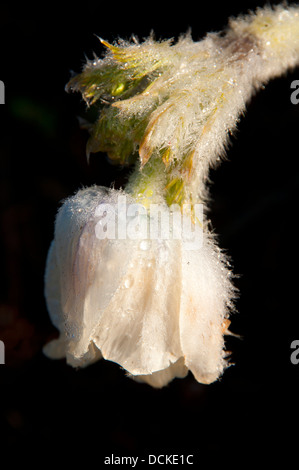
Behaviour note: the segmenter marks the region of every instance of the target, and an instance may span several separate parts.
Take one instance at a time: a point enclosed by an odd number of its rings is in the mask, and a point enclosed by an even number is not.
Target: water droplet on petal
[[[141,241],[141,242],[139,246],[141,250],[145,251],[149,249],[150,247],[150,241],[146,240],[145,240]]]
[[[125,279],[124,284],[125,288],[129,288],[133,285],[133,281],[134,282],[132,277],[129,277]]]

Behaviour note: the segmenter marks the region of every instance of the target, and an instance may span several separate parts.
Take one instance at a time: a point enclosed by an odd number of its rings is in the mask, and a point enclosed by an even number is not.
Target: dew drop
[[[129,277],[125,279],[124,284],[125,288],[130,288],[132,286],[134,281],[133,281],[132,277]]]
[[[141,240],[140,246],[139,244],[140,249],[144,251],[148,250],[150,246],[150,242],[147,240],[143,240],[142,242]]]

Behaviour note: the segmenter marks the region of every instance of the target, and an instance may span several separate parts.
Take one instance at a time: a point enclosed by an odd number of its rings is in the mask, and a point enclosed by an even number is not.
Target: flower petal
[[[46,280],[49,309],[53,311],[52,315],[55,319],[55,305],[49,297],[49,293],[60,285],[62,321],[56,321],[56,326],[60,329],[62,336],[67,338],[67,362],[77,366],[93,360],[93,343],[102,353],[104,358],[118,363],[132,374],[149,374],[166,368],[182,356],[179,332],[179,317],[181,286],[181,274],[180,263],[181,255],[180,242],[176,240],[169,241],[165,240],[99,239],[96,235],[96,226],[99,220],[96,215],[96,209],[102,202],[109,202],[117,218],[116,198],[120,193],[113,190],[104,192],[102,188],[93,188],[80,191],[74,197],[67,200],[59,211],[56,223],[54,248],[56,257],[51,253],[48,271],[59,269],[59,283],[56,277],[48,275]]]
[[[103,311],[93,334],[94,341],[101,350],[104,357],[120,364],[133,375],[140,374],[147,374],[167,368],[170,364],[182,356],[179,333],[179,316],[181,283],[180,268],[180,255],[179,244],[176,243],[178,250],[172,250],[167,245],[151,239],[152,246],[147,252],[143,252],[139,245],[143,243],[137,242],[131,251],[131,261],[127,271],[121,282],[119,287],[108,307]],[[112,245],[111,252],[115,249]]]
[[[59,330],[62,328],[62,321],[61,298],[59,272],[57,264],[55,247],[55,243],[53,239],[48,252],[46,263],[45,278],[45,296],[50,318],[54,326]]]
[[[185,364],[193,373],[197,381],[208,384],[216,380],[221,374],[225,366],[224,354],[223,323],[228,314],[228,310],[233,296],[233,288],[229,279],[229,274],[224,264],[223,256],[217,248],[214,242],[205,234],[202,248],[197,251],[183,250],[182,267],[182,288],[180,324],[181,344],[185,359]]]
[[[171,381],[175,378],[184,378],[188,373],[188,369],[185,365],[183,357],[178,360],[178,361],[172,364],[167,368],[163,370],[152,373],[153,374],[135,376],[129,375],[133,379],[138,382],[143,382],[156,388],[161,388],[167,385]]]

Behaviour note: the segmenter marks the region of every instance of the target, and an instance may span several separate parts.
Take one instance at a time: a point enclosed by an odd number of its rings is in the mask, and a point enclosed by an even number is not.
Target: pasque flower
[[[99,187],[93,187],[80,191],[64,203],[58,214],[54,239],[49,253],[46,276],[46,297],[52,320],[61,333],[60,338],[47,345],[45,351],[51,357],[67,357],[68,363],[74,366],[82,366],[90,363],[102,356],[119,364],[132,375],[155,386],[162,386],[175,376],[185,376],[189,368],[199,382],[208,383],[217,378],[225,365],[223,347],[223,334],[227,326],[228,303],[231,291],[229,272],[226,268],[221,253],[216,248],[212,237],[204,233],[201,249],[195,250],[185,248],[183,239],[141,238],[134,239],[104,238],[97,237],[97,226],[102,221],[97,215],[102,206],[111,207],[111,212],[118,222],[117,199],[122,192]],[[164,210],[170,212],[166,204]],[[132,202],[132,196],[126,202]]]
[[[102,357],[120,364],[132,377],[156,387],[165,386],[173,377],[184,377],[190,369],[198,382],[210,383],[220,377],[227,364],[223,334],[228,333],[229,317],[235,295],[230,267],[211,233],[205,216],[199,221],[195,208],[208,200],[207,184],[210,167],[218,163],[250,96],[271,78],[279,75],[299,63],[299,7],[268,7],[230,21],[223,34],[208,34],[201,42],[193,42],[189,34],[180,38],[175,45],[170,41],[156,42],[152,37],[140,44],[135,38],[129,43],[122,41],[112,45],[102,40],[108,51],[104,58],[88,61],[81,74],[71,78],[67,90],[80,91],[87,104],[98,107],[99,115],[97,121],[89,126],[91,135],[87,145],[87,153],[103,151],[116,163],[124,165],[135,164],[135,169],[123,191],[99,187],[86,188],[66,200],[58,212],[54,237],[47,260],[45,293],[50,317],[60,333],[60,337],[45,346],[45,353],[52,358],[66,357],[68,363],[76,367],[85,366]],[[150,206],[161,204],[161,215],[173,217],[173,205],[178,205],[182,212],[188,207],[186,216],[194,230],[200,226],[202,235],[200,246],[187,249],[184,237],[150,237],[148,233],[142,238],[123,236],[98,236],[104,224],[112,220],[119,226],[129,208],[139,203],[145,207],[144,220],[150,220]],[[122,228],[136,227],[142,221],[134,213]],[[127,204],[120,210],[117,200],[125,195]],[[172,233],[182,233],[175,221]]]

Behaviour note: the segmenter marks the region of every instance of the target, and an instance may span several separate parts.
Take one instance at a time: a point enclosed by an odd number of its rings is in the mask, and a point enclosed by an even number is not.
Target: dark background
[[[79,95],[65,93],[64,88],[72,70],[80,72],[86,57],[91,58],[94,50],[99,56],[104,51],[95,34],[112,41],[119,37],[130,39],[132,32],[141,39],[154,30],[157,38],[177,37],[191,26],[193,39],[198,41],[206,32],[221,30],[230,16],[264,4],[264,2],[188,2],[122,2],[87,2],[72,4],[25,4],[21,7],[1,7],[0,78],[5,84],[5,105],[0,106],[0,261],[0,337],[6,346],[6,364],[0,367],[0,393],[1,459],[5,452],[11,463],[18,456],[31,462],[43,452],[40,467],[62,450],[70,462],[82,453],[97,468],[102,468],[104,456],[114,455],[137,456],[162,453],[192,453],[198,465],[207,456],[212,464],[219,457],[226,461],[268,458],[279,453],[287,458],[296,448],[296,424],[298,420],[299,367],[290,362],[290,343],[299,337],[297,296],[298,290],[298,252],[297,243],[299,171],[298,150],[299,107],[290,103],[290,83],[299,77],[299,69],[271,82],[251,102],[227,153],[228,159],[217,170],[211,172],[211,219],[221,245],[232,258],[235,273],[240,275],[235,281],[240,293],[231,329],[244,339],[228,338],[227,345],[235,365],[228,369],[220,381],[208,386],[198,384],[190,374],[185,380],[176,379],[165,389],[156,390],[129,380],[116,364],[101,361],[83,370],[74,370],[62,361],[50,361],[42,355],[41,347],[56,334],[48,317],[43,294],[43,277],[46,255],[53,233],[54,219],[60,200],[72,194],[80,187],[93,184],[108,185],[114,180],[119,187],[125,180],[126,172],[110,165],[103,154],[92,155],[88,166],[85,158],[86,132],[79,128],[77,117],[85,112]]]

